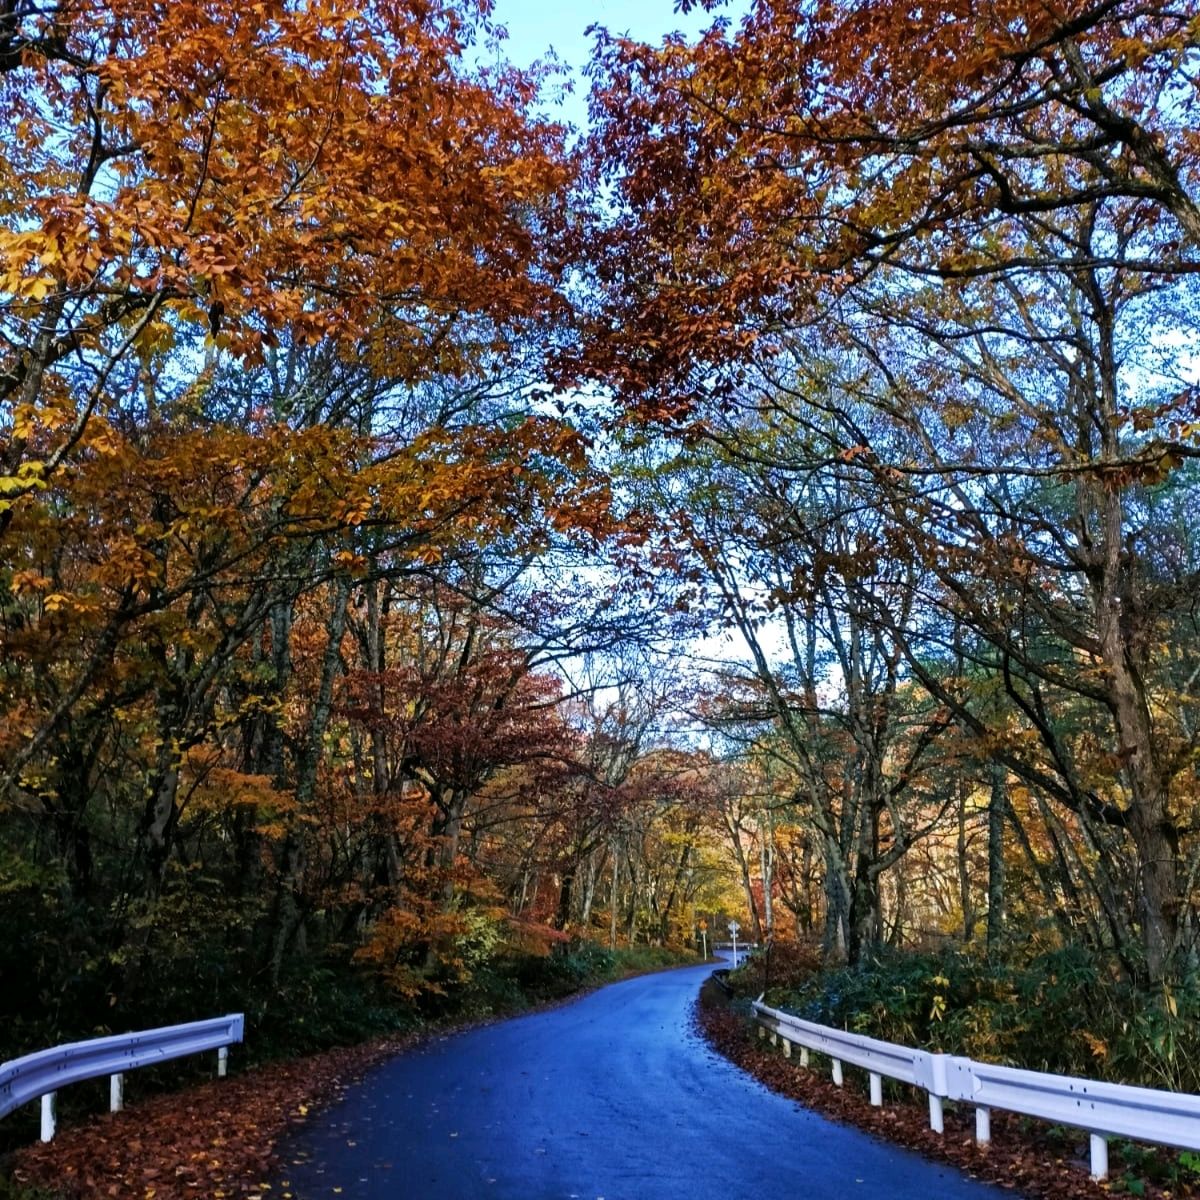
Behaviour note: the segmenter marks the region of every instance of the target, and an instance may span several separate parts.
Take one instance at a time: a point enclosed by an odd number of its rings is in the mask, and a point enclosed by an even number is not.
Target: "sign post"
[[[730,921],[728,927],[732,938],[733,946],[733,968],[736,969],[738,964],[737,945],[737,935],[740,929],[740,925],[735,921]]]
[[[707,924],[706,920],[701,920],[699,923],[699,928],[701,933],[703,949],[703,961],[707,962],[707,932]]]

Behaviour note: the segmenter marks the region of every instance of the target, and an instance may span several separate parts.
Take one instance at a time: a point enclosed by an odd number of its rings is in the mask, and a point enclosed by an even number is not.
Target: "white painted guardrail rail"
[[[800,1047],[800,1066],[808,1066],[808,1051],[817,1051],[832,1059],[832,1079],[839,1087],[843,1081],[842,1066],[845,1062],[869,1071],[871,1104],[882,1105],[882,1076],[920,1087],[928,1093],[931,1129],[943,1133],[943,1101],[948,1099],[975,1105],[977,1142],[990,1142],[990,1113],[993,1107],[1085,1130],[1090,1134],[1092,1179],[1102,1180],[1108,1176],[1107,1137],[1117,1136],[1184,1149],[1200,1150],[1200,1096],[1103,1082],[982,1063],[965,1057],[929,1053],[816,1024],[758,1002],[753,1004],[760,1035],[782,1044],[784,1054],[790,1057],[793,1045]]]
[[[226,1075],[229,1045],[244,1041],[244,1014],[231,1014],[224,1017],[61,1045],[0,1064],[0,1118],[28,1102],[41,1098],[41,1141],[50,1142],[56,1130],[56,1095],[59,1088],[88,1079],[110,1076],[110,1111],[122,1109],[124,1075],[127,1071],[194,1054],[217,1050],[217,1076]]]

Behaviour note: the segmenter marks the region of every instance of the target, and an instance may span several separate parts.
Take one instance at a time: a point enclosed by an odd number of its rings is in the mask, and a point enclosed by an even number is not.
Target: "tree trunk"
[[[972,897],[967,832],[967,801],[969,792],[961,779],[956,785],[957,795],[957,822],[956,857],[963,936],[963,942],[968,945],[974,940],[976,922],[976,913]]]
[[[571,865],[563,874],[561,880],[558,905],[554,921],[554,927],[559,930],[565,930],[569,924],[575,877],[575,866]]]
[[[332,711],[334,683],[341,668],[341,642],[345,629],[350,586],[348,579],[340,576],[334,585],[333,603],[326,625],[327,641],[323,657],[321,678],[306,739],[298,757],[295,793],[295,811],[290,815],[281,858],[269,971],[273,989],[278,987],[287,948],[297,935],[303,918],[301,901],[306,860],[306,850],[303,826],[299,818],[304,812],[314,792],[323,739]]]
[[[616,840],[614,839],[611,846],[612,866],[610,893],[610,948],[615,949],[617,941],[619,887],[620,861]]]
[[[837,963],[846,962],[850,951],[850,890],[839,848],[833,838],[827,836],[824,840],[825,856],[825,930],[823,940],[823,954],[829,961]]]
[[[774,849],[773,832],[770,820],[760,816],[760,870],[763,892],[763,937],[759,939],[769,942],[773,936],[774,918],[773,897],[774,865]]]
[[[589,857],[589,861],[580,920],[581,925],[585,930],[589,926],[595,895],[597,882],[602,866],[602,857],[599,850],[595,850]]]
[[[1005,880],[1004,835],[1007,811],[1007,771],[1001,763],[992,763],[991,768],[991,789],[988,813],[988,882],[987,945],[989,953],[995,953],[1003,939],[1005,923]]]

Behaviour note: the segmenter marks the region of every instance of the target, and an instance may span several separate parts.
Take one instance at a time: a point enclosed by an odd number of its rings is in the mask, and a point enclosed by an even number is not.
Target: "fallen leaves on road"
[[[776,1092],[796,1100],[813,1110],[919,1152],[927,1158],[952,1163],[970,1175],[991,1182],[1032,1200],[1099,1200],[1126,1193],[1121,1183],[1118,1155],[1111,1154],[1111,1179],[1106,1185],[1089,1179],[1087,1136],[1056,1138],[1047,1126],[994,1110],[991,1116],[992,1144],[984,1149],[974,1140],[974,1110],[946,1107],[943,1136],[929,1129],[925,1093],[913,1090],[913,1098],[872,1108],[867,1097],[852,1086],[848,1069],[846,1086],[840,1088],[815,1070],[805,1070],[767,1042],[752,1036],[746,1019],[731,1008],[719,989],[709,981],[702,990],[696,1013],[700,1030],[715,1049]],[[1169,1191],[1140,1178],[1128,1192],[1153,1200],[1199,1200],[1200,1187],[1189,1184],[1173,1185]]]
[[[371,1066],[416,1040],[411,1037],[382,1039],[358,1047],[337,1049],[297,1061],[273,1064],[240,1075],[150,1099],[122,1112],[97,1118],[80,1127],[63,1129],[52,1144],[28,1147],[14,1153],[9,1160],[11,1176],[18,1183],[45,1189],[65,1200],[193,1200],[287,1200],[287,1185],[268,1183],[278,1165],[275,1147],[289,1128],[303,1122],[335,1099]]]

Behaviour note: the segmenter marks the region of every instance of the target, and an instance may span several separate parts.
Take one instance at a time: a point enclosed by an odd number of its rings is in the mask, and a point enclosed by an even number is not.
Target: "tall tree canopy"
[[[1085,824],[1089,850],[1113,870],[1129,850],[1138,864],[1122,903],[1106,905],[1121,954],[1156,981],[1179,972],[1195,953],[1191,822],[1195,676],[1175,658],[1197,586],[1191,550],[1178,543],[1172,505],[1190,506],[1197,410],[1194,347],[1200,177],[1195,15],[1167,4],[969,5],[760,3],[734,29],[722,22],[694,45],[675,38],[656,48],[602,35],[594,71],[592,176],[612,198],[584,222],[602,299],[578,362],[607,381],[640,416],[671,421],[753,469],[859,496],[855,511],[872,513],[859,556],[912,564],[908,600],[897,606],[880,587],[856,587],[843,612],[873,610],[878,635],[902,648],[906,668],[1005,767]],[[771,554],[778,567],[812,537],[803,502],[764,480],[767,495],[782,498]],[[1011,710],[966,694],[966,654],[1002,686]],[[780,614],[830,569],[816,564],[774,592]]]
[[[701,914],[739,917],[763,939],[812,938],[857,967],[885,948],[950,937],[991,956],[1083,946],[1133,993],[1168,998],[1200,968],[1200,545],[1197,541],[1200,17],[1162,0],[955,4],[762,0],[698,38],[651,46],[599,32],[592,66],[591,133],[575,142],[541,112],[546,71],[506,67],[490,1],[0,3],[0,933],[0,974],[28,963],[37,987],[6,993],[2,1042],[83,1033],[99,1012],[131,1025],[204,999],[259,1014],[306,1003],[327,1040],[351,1033],[330,1012],[494,1010],[518,994],[580,981],[572,940],[686,942]]]

